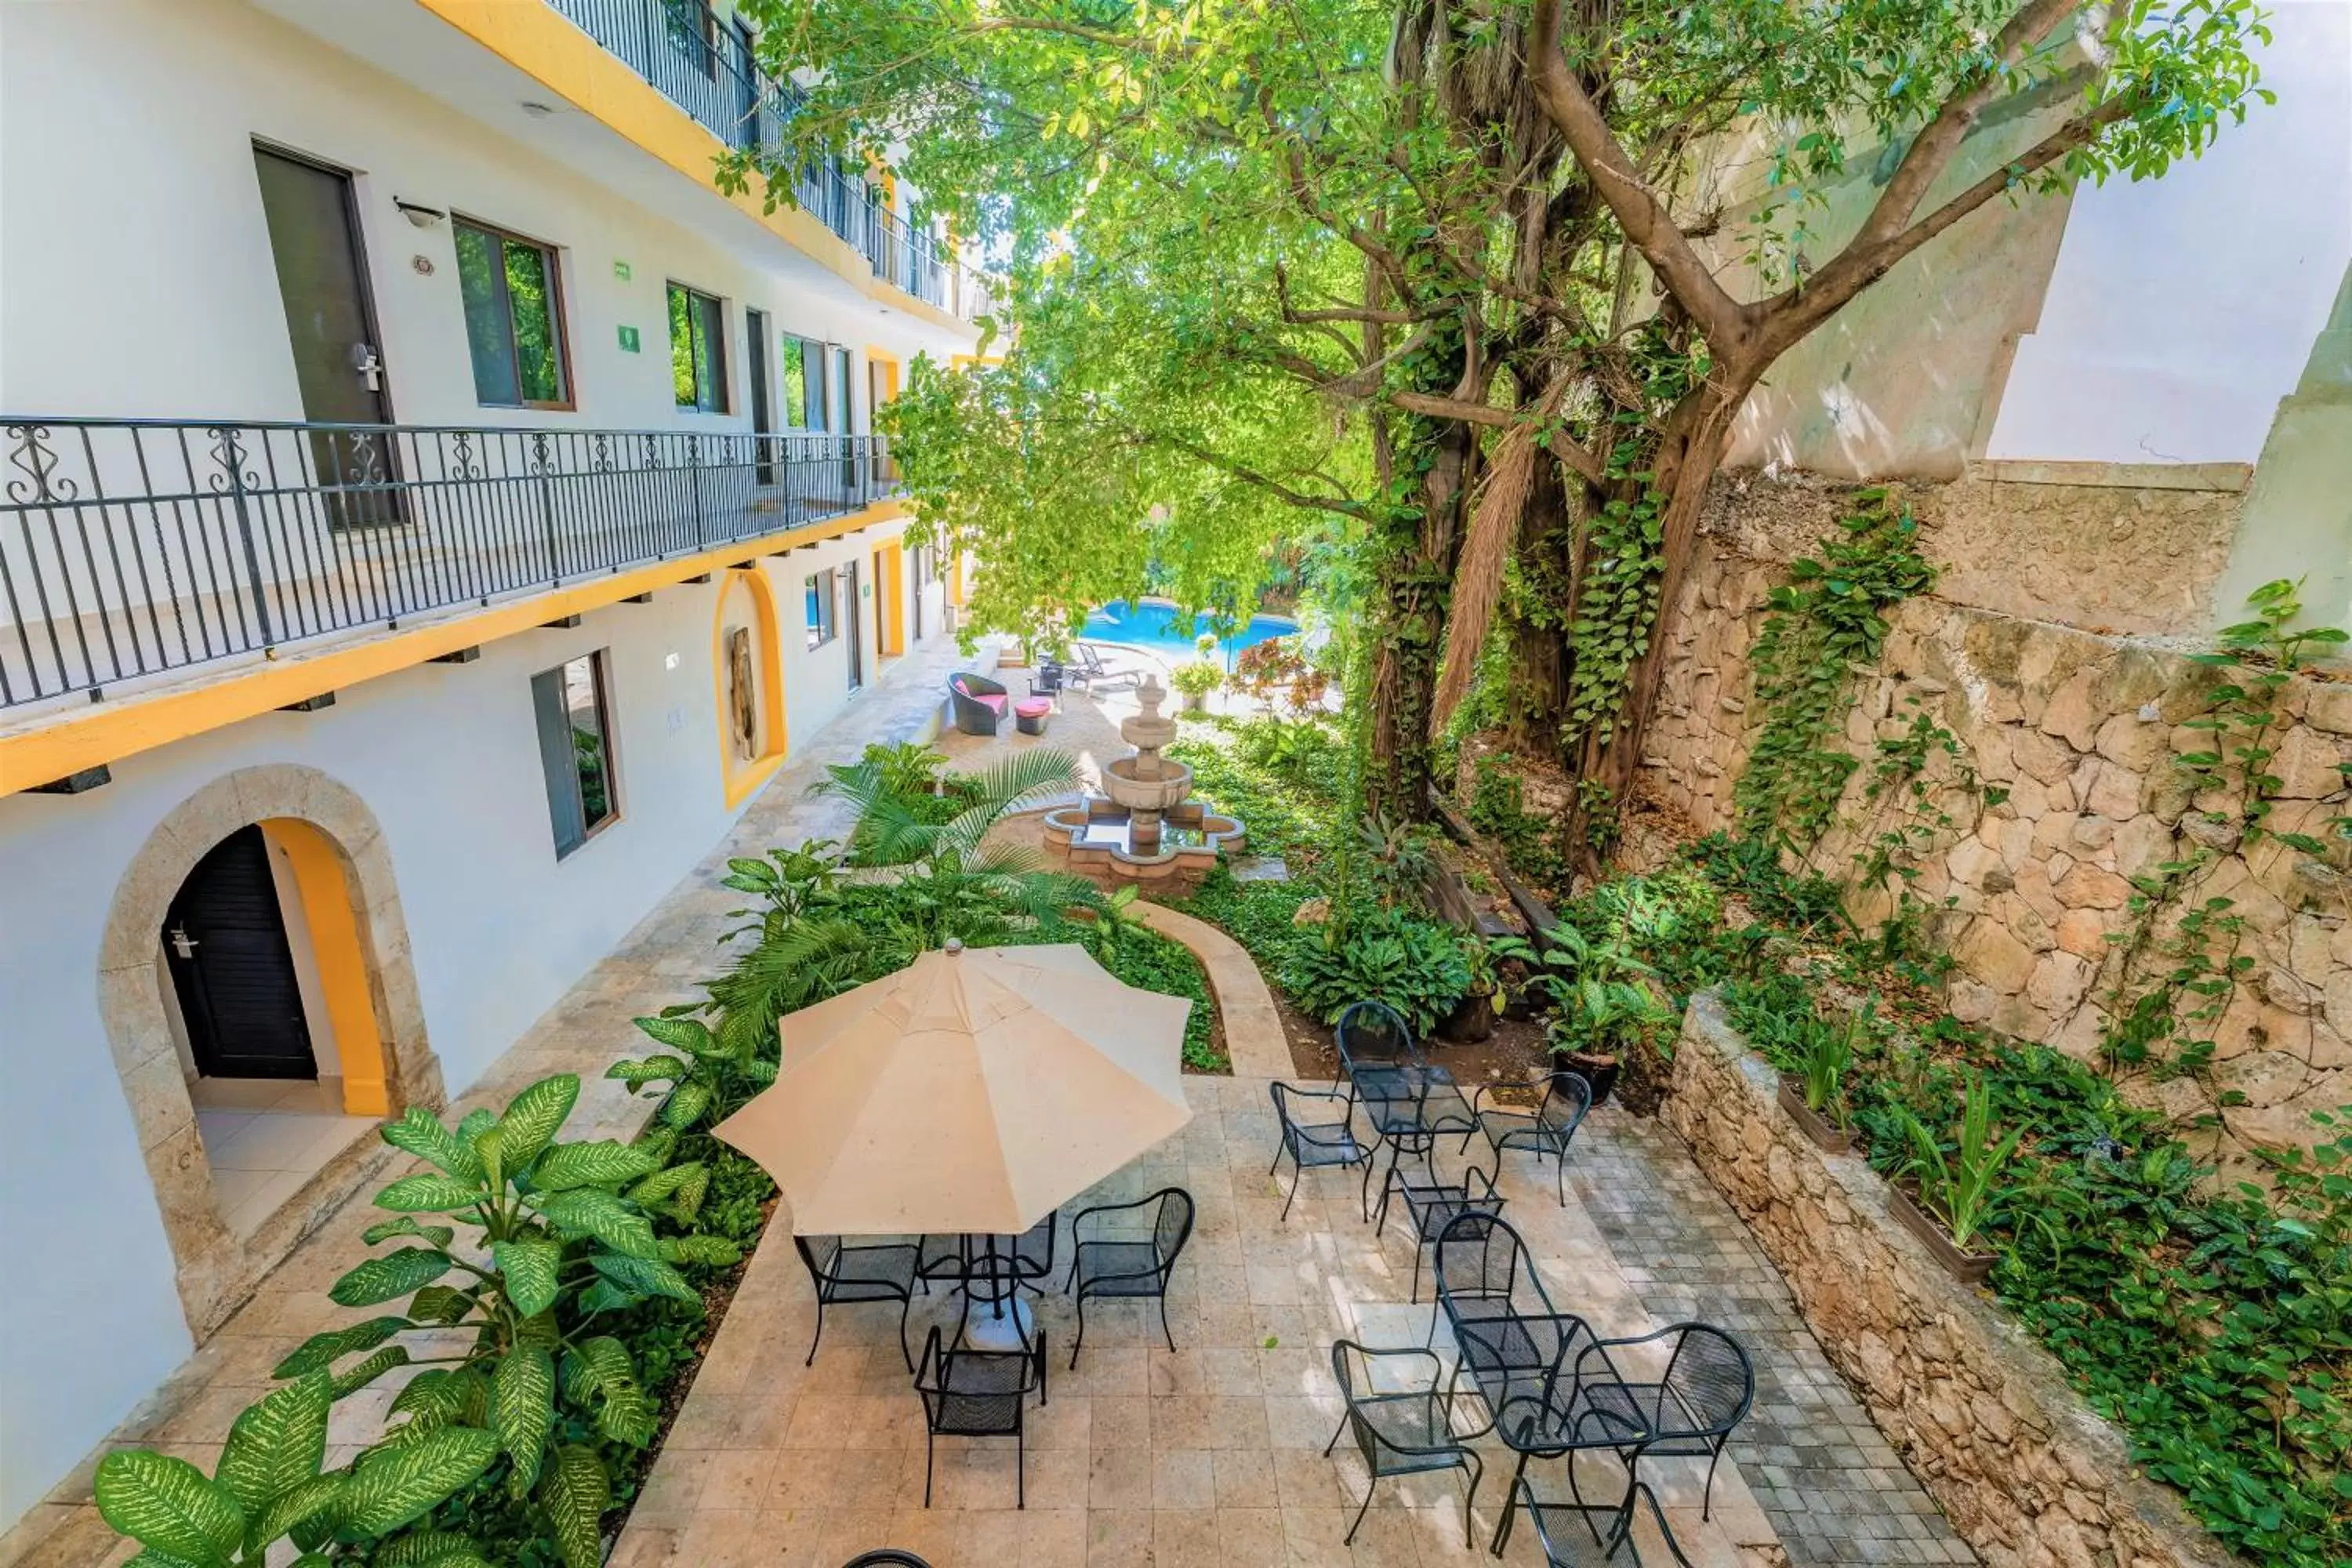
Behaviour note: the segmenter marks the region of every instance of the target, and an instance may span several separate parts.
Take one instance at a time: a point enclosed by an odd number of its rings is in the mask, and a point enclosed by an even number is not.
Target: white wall
[[[755,257],[653,215],[284,23],[230,0],[78,0],[72,5],[7,5],[0,26],[0,138],[8,163],[0,195],[0,410],[91,416],[299,418],[301,410],[253,162],[256,137],[353,170],[394,413],[402,422],[584,428],[749,428],[742,342],[744,306],[767,310],[772,329],[852,347],[860,429],[866,418],[863,349],[874,344],[907,361],[924,349],[942,361],[971,341],[900,311],[885,312],[778,239]],[[561,248],[578,413],[482,408],[475,400],[450,225],[415,229],[393,205],[394,195],[521,232]],[[677,412],[670,389],[664,286],[672,278],[727,299],[734,415]],[[618,326],[638,328],[641,353],[620,351]],[[712,192],[712,221],[733,215]]]
[[[2226,125],[2203,157],[2176,165],[2159,180],[2136,183],[2120,177],[2077,190],[2036,330],[2020,341],[1986,456],[1995,458],[2120,462],[2255,462],[2280,400],[2295,385],[2352,255],[2352,4],[2345,0],[2280,0],[2265,7],[2274,41],[2258,56],[2264,86],[2278,95],[2275,106],[2255,105],[2243,125]]]
[[[301,413],[250,152],[257,135],[354,168],[395,410],[403,421],[572,427],[747,428],[741,306],[764,307],[776,331],[944,358],[967,340],[874,305],[777,244],[765,261],[645,212],[283,24],[226,0],[81,0],[0,7],[0,411],[98,416],[291,418]],[[10,1059],[0,1107],[0,1245],[39,1264],[17,1271],[0,1320],[0,1529],[14,1521],[171,1372],[190,1349],[167,1244],[96,1005],[96,961],[105,917],[124,869],[161,818],[215,777],[273,761],[320,767],[362,795],[381,821],[403,900],[430,1041],[452,1093],[463,1091],[727,830],[712,664],[717,585],[681,586],[591,614],[578,629],[530,631],[485,646],[478,663],[424,666],[341,691],[332,709],[268,716],[115,762],[111,784],[86,795],[0,798],[0,1021]],[[475,405],[449,227],[414,230],[393,209],[394,195],[466,213],[562,247],[577,414],[488,410]],[[530,675],[599,647],[608,650],[623,818],[569,857],[555,859],[530,704]],[[838,641],[813,658],[802,652],[799,583],[809,570],[869,557],[893,523],[762,563],[775,584],[791,735],[803,743],[848,702]],[[679,415],[671,405],[662,285],[671,276],[728,296],[735,416]],[[644,352],[622,353],[615,327],[637,326]]]

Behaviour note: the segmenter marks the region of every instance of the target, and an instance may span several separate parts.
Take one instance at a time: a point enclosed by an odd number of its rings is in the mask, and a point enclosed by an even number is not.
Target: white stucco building
[[[0,1531],[23,1515],[176,1366],[288,1248],[341,1157],[405,1101],[458,1094],[718,840],[757,786],[890,659],[943,634],[955,571],[906,546],[890,465],[869,424],[915,357],[970,354],[985,294],[882,174],[815,171],[779,212],[713,188],[712,159],[791,108],[748,64],[743,28],[687,0],[79,0],[0,8],[0,1227],[15,1268],[0,1345]]]

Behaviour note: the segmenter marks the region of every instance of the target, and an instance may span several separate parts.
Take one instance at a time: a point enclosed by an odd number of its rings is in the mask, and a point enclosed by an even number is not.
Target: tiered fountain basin
[[[1088,795],[1080,805],[1048,810],[1042,820],[1044,841],[1049,852],[1073,870],[1105,881],[1196,881],[1215,866],[1221,852],[1239,853],[1244,845],[1244,826],[1237,820],[1208,811],[1200,802],[1182,800],[1166,806],[1159,821],[1139,836],[1136,813],[1110,797]],[[1156,826],[1156,843],[1150,829]]]

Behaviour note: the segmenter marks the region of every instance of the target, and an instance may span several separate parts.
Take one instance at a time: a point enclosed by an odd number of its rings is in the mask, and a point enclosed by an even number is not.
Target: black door
[[[350,177],[344,173],[257,145],[256,165],[306,422],[378,426],[390,422],[391,413]],[[312,433],[310,444],[316,480],[328,490],[330,516],[339,525],[394,521],[400,515],[390,437],[373,429]]]
[[[763,311],[748,308],[745,313],[748,345],[747,367],[751,384],[751,408],[755,454],[755,483],[762,487],[776,483],[772,405],[766,353],[767,319]]]
[[[863,621],[864,614],[860,599],[860,575],[858,562],[853,559],[845,564],[843,571],[848,603],[845,618],[847,634],[847,689],[854,693],[862,688]]]
[[[162,931],[164,949],[198,1071],[223,1078],[317,1079],[317,1069],[264,836],[257,825],[231,834],[196,864],[171,905]]]

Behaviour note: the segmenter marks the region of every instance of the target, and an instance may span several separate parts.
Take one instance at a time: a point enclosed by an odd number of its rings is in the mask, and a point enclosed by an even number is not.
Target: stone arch
[[[127,866],[111,903],[99,956],[99,1008],[174,1256],[177,1284],[192,1331],[200,1342],[247,1297],[262,1277],[384,1161],[384,1147],[367,1140],[328,1166],[299,1196],[249,1236],[236,1236],[223,1221],[159,984],[155,945],[170,903],[197,861],[227,835],[252,824],[306,840],[339,878],[346,906],[324,911],[357,950],[351,954],[380,1047],[383,1104],[394,1116],[413,1103],[438,1110],[445,1095],[437,1059],[431,1050],[389,851],[373,814],[354,792],[316,768],[269,763],[234,771],[210,782],[164,816]]]

